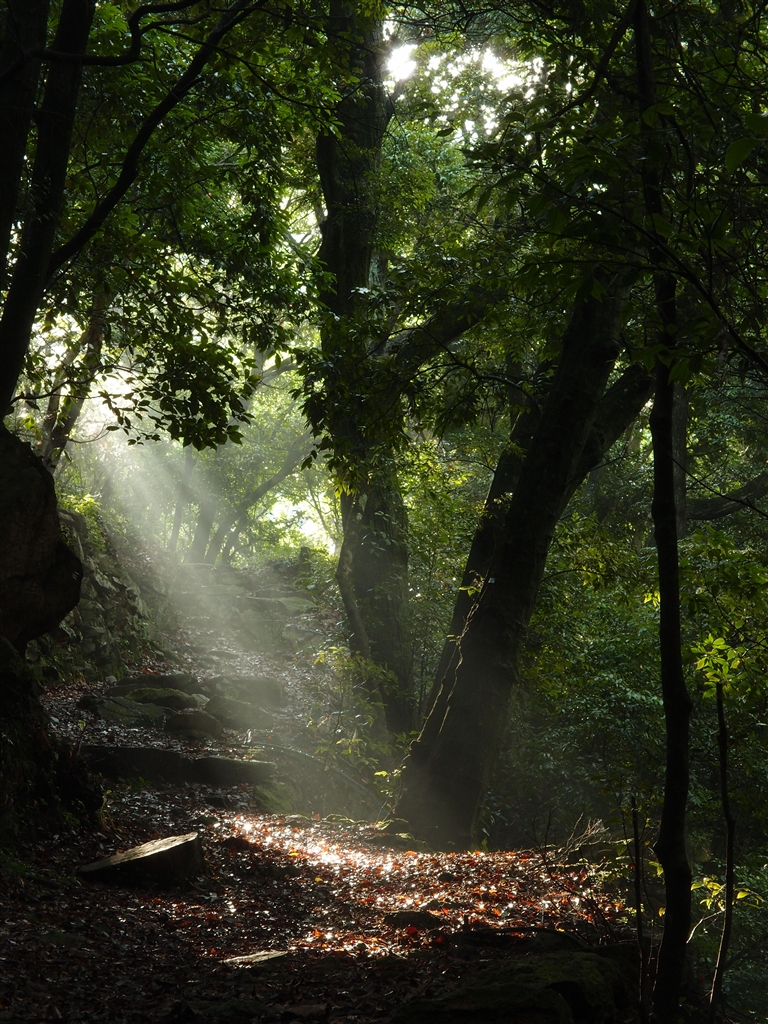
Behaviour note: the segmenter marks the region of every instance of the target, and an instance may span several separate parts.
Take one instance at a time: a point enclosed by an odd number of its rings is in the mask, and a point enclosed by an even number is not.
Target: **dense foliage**
[[[766,242],[765,11],[751,4],[632,4],[452,6],[319,5],[90,3],[86,25],[63,4],[5,5],[0,94],[15,104],[21,159],[0,169],[14,185],[7,230],[0,350],[25,368],[2,386],[12,400],[7,423],[34,443],[74,507],[186,562],[245,565],[308,548],[312,585],[344,623],[326,642],[324,686],[360,732],[338,755],[380,779],[394,799],[403,752],[434,706],[445,721],[450,676],[469,664],[473,634],[489,592],[517,483],[537,454],[538,431],[584,310],[621,306],[620,327],[595,408],[635,373],[652,372],[671,403],[680,678],[692,701],[688,811],[689,856],[702,906],[696,955],[715,965],[719,916],[736,903],[734,1006],[748,1012],[762,956],[768,766],[764,742],[768,563],[765,553]],[[543,576],[530,585],[535,613],[498,657],[513,686],[500,759],[483,767],[486,797],[465,826],[486,844],[565,841],[599,818],[615,870],[657,871],[653,843],[664,808],[667,692],[659,665],[660,542],[650,383],[593,438],[594,408],[562,491],[556,526],[538,545]],[[74,66],[68,138],[54,136],[49,108],[65,68]],[[411,76],[396,83],[386,58],[405,46],[414,64]],[[55,56],[69,18],[83,36],[71,54]],[[493,555],[473,561],[477,536],[493,521]],[[729,839],[723,825],[723,788],[737,826]],[[736,851],[735,892],[725,887],[731,848]],[[28,73],[27,101],[11,90]],[[629,849],[635,839],[646,850],[642,865]],[[328,555],[340,555],[337,590]]]

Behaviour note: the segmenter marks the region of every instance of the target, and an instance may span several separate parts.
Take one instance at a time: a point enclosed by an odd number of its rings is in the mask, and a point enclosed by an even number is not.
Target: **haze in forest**
[[[10,0],[0,17],[1,233],[0,401],[6,414],[0,463],[0,634],[24,660],[10,669],[18,699],[0,721],[16,739],[8,761],[51,766],[36,745],[40,706],[21,669],[97,680],[95,627],[83,619],[101,559],[142,559],[163,582],[178,625],[204,631],[206,594],[232,606],[229,642],[244,656],[272,658],[286,674],[322,679],[329,702],[344,694],[344,736],[317,735],[329,762],[375,794],[413,840],[444,850],[538,846],[603,858],[636,910],[640,1017],[673,1024],[687,999],[711,1020],[726,1012],[764,1014],[766,864],[765,637],[768,632],[765,297],[766,11],[752,4],[582,5],[578,10],[519,5],[271,7],[258,0],[167,6]],[[7,772],[9,816],[24,817],[23,771]],[[278,626],[240,622],[242,607],[278,614]]]

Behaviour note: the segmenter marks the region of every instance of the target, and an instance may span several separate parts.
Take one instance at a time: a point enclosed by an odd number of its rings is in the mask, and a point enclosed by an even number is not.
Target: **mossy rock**
[[[148,673],[140,675],[122,677],[113,689],[121,695],[126,695],[136,688],[143,687],[170,688],[188,693],[200,692],[200,682],[195,674],[181,672],[179,673],[153,674]]]
[[[254,729],[271,729],[274,723],[274,719],[272,714],[253,704],[220,696],[213,696],[206,706],[207,713],[218,719],[225,727],[237,730]]]
[[[220,721],[204,711],[198,710],[188,710],[169,715],[165,721],[165,730],[170,733],[192,739],[218,738],[222,735],[223,727]]]
[[[168,709],[149,703],[141,703],[124,696],[117,696],[97,701],[93,709],[97,715],[103,719],[132,727],[161,727],[165,719]]]
[[[631,970],[624,969],[612,959],[592,952],[559,952],[530,956],[520,961],[497,966],[481,974],[469,985],[437,1000],[417,1000],[401,1008],[391,1019],[391,1024],[530,1024],[612,1024],[633,1019],[627,1015],[636,1005],[637,979]]]
[[[126,695],[122,693],[124,687],[115,687],[116,692],[109,690],[105,695],[106,699],[124,695],[134,702],[141,704],[150,704],[176,711],[180,711],[201,706],[200,702],[195,696],[174,688],[162,687],[143,686],[130,689]]]
[[[285,702],[285,696],[283,682],[279,678],[259,675],[251,676],[236,676],[227,674],[213,677],[207,681],[207,685],[213,688],[223,696],[235,696],[248,702],[267,707],[281,707]]]

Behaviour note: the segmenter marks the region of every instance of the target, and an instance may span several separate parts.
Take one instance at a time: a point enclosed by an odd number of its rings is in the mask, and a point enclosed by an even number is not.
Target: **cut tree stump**
[[[112,884],[172,886],[181,884],[201,874],[204,869],[204,856],[201,842],[197,831],[185,835],[156,840],[78,868],[79,875]]]

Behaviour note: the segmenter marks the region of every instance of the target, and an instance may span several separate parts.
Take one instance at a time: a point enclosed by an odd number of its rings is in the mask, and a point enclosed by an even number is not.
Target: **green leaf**
[[[674,109],[672,105],[669,101],[663,101],[647,108],[642,115],[642,119],[644,123],[652,127],[656,125],[659,116],[674,116]]]
[[[751,113],[744,116],[744,122],[747,128],[756,134],[764,137],[768,137],[768,115]]]
[[[759,143],[759,140],[745,138],[732,143],[728,148],[726,152],[725,162],[727,170],[731,173],[743,163],[748,158]]]
[[[652,214],[652,221],[655,232],[664,238],[668,238],[672,236],[675,230],[672,224],[659,214]]]

